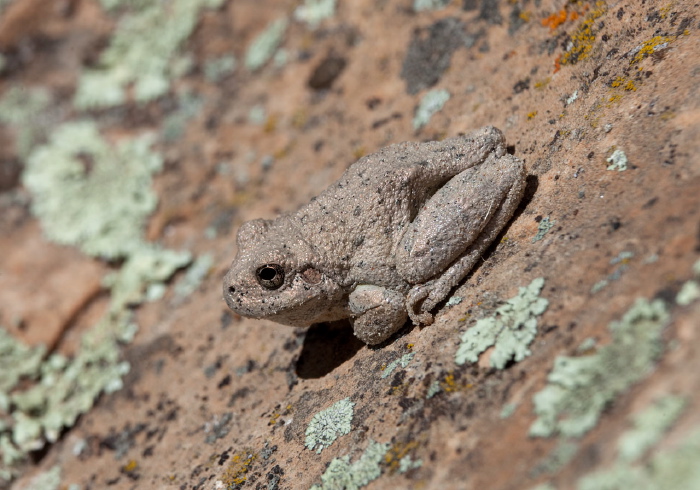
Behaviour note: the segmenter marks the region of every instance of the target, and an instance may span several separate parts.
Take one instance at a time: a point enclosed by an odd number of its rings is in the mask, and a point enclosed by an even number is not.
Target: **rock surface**
[[[101,57],[120,28],[129,25],[138,33],[138,8],[163,8],[163,2],[44,1],[0,1],[0,100],[14,88],[48,91],[51,102],[32,115],[0,107],[0,190],[0,325],[14,337],[71,357],[85,331],[109,310],[109,289],[100,289],[100,277],[123,266],[45,242],[18,169],[58,126],[72,120],[94,119],[110,144],[148,132],[157,134],[152,150],[163,156],[163,169],[152,182],[159,201],[143,236],[159,246],[213,257],[192,294],[176,292],[190,269],[176,273],[163,291],[147,281],[129,308],[139,329],[131,343],[123,342],[118,359],[131,363],[122,390],[100,396],[93,408],[18,465],[0,488],[140,489],[147,488],[207,489],[388,488],[597,488],[615,478],[621,489],[673,476],[678,487],[700,484],[700,476],[682,457],[700,457],[700,368],[697,289],[700,252],[700,15],[694,2],[595,2],[470,0],[432,3],[432,9],[415,9],[409,0],[312,2],[299,12],[299,1],[206,1],[192,13],[176,1],[170,3],[179,18],[194,18],[190,32],[174,51],[158,50],[168,66],[134,65],[153,78],[123,83],[123,102],[83,99],[95,104],[86,109],[73,99],[85,73],[134,59],[151,60],[145,49],[121,47],[116,61]],[[511,151],[526,163],[527,193],[511,223],[427,328],[405,328],[380,347],[365,347],[343,323],[295,329],[230,314],[221,297],[221,280],[234,254],[234,235],[241,222],[295,210],[336,180],[355,159],[394,142],[441,139],[488,125],[503,129]],[[484,329],[506,317],[515,353],[508,362],[490,362],[499,345],[483,350],[475,363],[454,357],[471,328]],[[414,125],[414,112],[434,89],[443,95],[426,120]],[[263,64],[245,68],[249,47],[266,50]],[[0,430],[13,419],[0,403]],[[93,163],[83,154],[84,172],[89,175]],[[141,43],[160,49],[161,38]]]

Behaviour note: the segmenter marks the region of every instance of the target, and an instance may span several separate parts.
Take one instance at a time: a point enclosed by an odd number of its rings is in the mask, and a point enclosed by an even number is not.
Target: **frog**
[[[223,280],[223,296],[229,308],[243,317],[269,320],[285,325],[300,327],[349,319],[355,336],[368,345],[382,344],[410,321],[421,328],[434,322],[434,311],[475,266],[513,216],[524,194],[526,178],[524,162],[508,152],[503,132],[491,125],[468,133],[440,141],[397,143],[365,156],[348,167],[339,180],[298,210],[272,219],[254,219],[241,224],[237,234],[237,252]]]

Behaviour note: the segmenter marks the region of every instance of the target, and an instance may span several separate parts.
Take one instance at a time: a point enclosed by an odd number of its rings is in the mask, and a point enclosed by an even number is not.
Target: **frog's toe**
[[[409,317],[415,325],[429,325],[433,323],[434,317],[430,312],[435,305],[431,298],[432,289],[430,283],[414,286],[409,292],[406,298],[406,307]]]

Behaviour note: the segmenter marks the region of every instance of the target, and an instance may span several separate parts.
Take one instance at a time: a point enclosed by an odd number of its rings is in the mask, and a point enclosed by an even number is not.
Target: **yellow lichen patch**
[[[309,116],[308,112],[306,108],[303,108],[298,110],[293,114],[291,123],[294,128],[298,129],[302,129],[306,124],[308,122]]]
[[[285,416],[292,412],[292,405],[288,404],[284,409],[285,410],[280,410],[280,406],[277,406],[271,415],[268,422],[268,426],[275,426],[281,416]]]
[[[538,112],[537,111],[533,111],[527,114],[527,119],[530,120],[534,119],[537,115]]]
[[[221,479],[222,483],[228,488],[235,485],[239,485],[245,482],[247,478],[247,474],[258,455],[252,451],[244,450],[234,454],[227,466]]]
[[[673,42],[676,39],[675,36],[656,36],[643,43],[636,51],[636,53],[630,62],[631,65],[637,64],[650,55],[667,47],[669,43]]]
[[[574,32],[571,36],[570,45],[565,53],[564,52],[559,61],[560,65],[573,65],[589,56],[593,48],[593,45],[596,38],[596,30],[595,26],[596,20],[603,16],[607,12],[607,7],[604,1],[599,1],[595,3],[595,8],[588,13],[579,27]]]
[[[548,86],[551,81],[551,77],[548,77],[539,81],[538,81],[534,84],[534,88],[538,90],[542,90]]]
[[[362,157],[366,154],[366,150],[364,146],[359,146],[353,149],[353,156],[356,160]]]
[[[122,469],[125,473],[129,473],[134,472],[137,468],[138,470],[138,463],[137,461],[132,459],[127,462],[122,468]]]
[[[278,123],[278,116],[273,114],[269,116],[265,122],[264,127],[264,132],[270,134],[268,133],[272,133],[276,130]]]
[[[410,441],[408,442],[402,442],[392,445],[386,453],[384,457],[384,461],[389,470],[389,472],[393,474],[399,470],[401,464],[401,460],[418,447],[418,441]]]
[[[616,88],[622,88],[626,91],[636,91],[637,87],[634,80],[628,79],[626,77],[618,76],[611,83],[611,87]]]

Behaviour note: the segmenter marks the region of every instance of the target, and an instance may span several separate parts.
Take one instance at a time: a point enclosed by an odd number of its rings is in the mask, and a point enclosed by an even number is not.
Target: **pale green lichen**
[[[443,89],[436,89],[428,92],[423,96],[415,112],[413,120],[413,128],[417,131],[428,123],[434,114],[440,111],[451,96],[447,90]]]
[[[324,449],[332,444],[337,438],[350,432],[352,420],[354,413],[354,403],[347,398],[337,402],[330,407],[314,415],[306,430],[305,447],[310,450],[315,450],[318,454]]]
[[[165,94],[169,90],[172,79],[181,74],[177,71],[178,51],[183,43],[193,31],[197,23],[200,11],[204,8],[217,8],[224,0],[172,0],[168,2],[157,0],[142,0],[135,2],[113,1],[103,0],[103,4],[109,9],[123,6],[116,31],[111,38],[110,44],[101,54],[96,68],[85,70],[79,80],[74,103],[80,109],[109,107],[124,104],[127,100],[127,89],[131,88],[134,98],[138,102],[147,102]]]
[[[426,394],[426,398],[429,399],[433,397],[442,391],[442,386],[439,380],[434,380],[430,385],[428,389]]]
[[[619,280],[623,273],[629,269],[629,264],[635,253],[628,251],[623,251],[609,261],[610,265],[616,266],[612,273],[594,284],[591,289],[591,294],[595,294],[610,284],[611,282]]]
[[[304,0],[304,4],[296,8],[294,14],[294,18],[299,21],[307,23],[310,27],[315,28],[324,20],[331,18],[335,14],[336,0]]]
[[[493,315],[479,320],[461,336],[461,343],[455,355],[455,362],[459,365],[469,362],[477,362],[479,355],[488,349],[494,347],[490,360],[490,365],[502,370],[508,362],[512,360],[519,362],[532,353],[528,347],[537,334],[537,318],[547,309],[548,300],[539,296],[544,284],[544,278],[536,278],[528,286],[519,288],[519,293],[496,309]]]
[[[26,486],[21,487],[17,490],[58,490],[61,485],[61,467],[57,465],[50,469],[35,476],[28,482]]]
[[[438,10],[444,8],[450,4],[451,0],[414,0],[413,5],[413,10],[417,12],[429,10]]]
[[[672,489],[677,490],[694,490],[700,488],[700,433],[700,429],[696,428],[675,448],[657,453],[644,464],[632,464],[628,462],[618,461],[609,468],[595,472],[580,479],[577,485],[577,490],[625,490],[629,489],[642,490]]]
[[[557,490],[555,486],[548,482],[546,482],[533,487],[529,489],[531,490]]]
[[[397,359],[388,364],[381,374],[381,378],[383,379],[387,377],[399,366],[403,368],[407,367],[413,358],[415,353],[408,353]]]
[[[500,411],[499,417],[502,419],[506,419],[510,417],[514,414],[517,409],[518,405],[517,403],[506,403],[502,408],[501,413]]]
[[[574,437],[581,436],[595,426],[603,410],[620,394],[647,375],[663,351],[661,333],[669,314],[661,299],[650,302],[640,298],[625,314],[621,321],[611,323],[612,342],[602,347],[594,354],[576,357],[560,356],[555,360],[553,369],[549,375],[547,386],[532,397],[538,419],[530,427],[530,436],[547,437],[557,434]]]
[[[207,60],[204,65],[204,74],[206,79],[215,84],[233,73],[236,67],[236,58],[232,55],[225,55],[214,59]]]
[[[331,462],[321,478],[322,484],[312,485],[311,490],[357,490],[370,483],[381,475],[381,464],[388,449],[389,445],[370,440],[367,448],[359,459],[353,463],[350,463],[350,459],[347,455],[340,458],[334,458]]]
[[[120,344],[131,337],[136,327],[127,313],[106,315],[95,327],[84,334],[77,354],[70,359],[58,354],[52,354],[40,365],[34,364],[34,372],[24,372],[23,379],[37,381],[27,386],[16,384],[2,391],[8,402],[8,413],[10,422],[0,429],[0,445],[3,449],[3,459],[0,471],[5,479],[11,479],[15,465],[24,459],[28,452],[41,449],[45,444],[57,441],[64,428],[72,426],[80,415],[88,411],[101,393],[111,393],[122,388],[122,378],[129,370],[129,364],[120,360]]]
[[[189,264],[192,259],[191,253],[187,251],[178,252],[145,245],[131,254],[120,269],[104,278],[103,284],[111,289],[111,311],[120,311],[130,306],[140,304],[147,298],[151,300],[159,299],[158,295],[148,295],[148,289],[169,279],[175,271]]]
[[[198,289],[202,282],[211,271],[214,264],[214,258],[212,254],[205,254],[196,258],[190,267],[186,271],[183,278],[174,287],[175,298],[180,301],[193,293]]]
[[[423,461],[419,459],[414,461],[409,454],[400,459],[399,464],[398,472],[401,474],[405,473],[410,470],[419,468],[423,466]]]
[[[676,297],[676,303],[682,306],[686,306],[697,300],[700,296],[700,284],[696,281],[690,280],[685,282],[678,293]]]
[[[553,228],[554,224],[556,224],[556,220],[552,220],[548,217],[544,217],[546,218],[541,219],[538,225],[538,231],[536,235],[532,239],[532,243],[542,240],[547,233]]]
[[[643,411],[633,416],[633,428],[625,432],[618,441],[618,458],[625,462],[632,462],[640,458],[648,450],[656,444],[682,413],[687,404],[687,400],[682,396],[668,395],[657,400]]]
[[[51,120],[45,112],[52,100],[47,90],[40,88],[31,88],[24,86],[14,86],[5,92],[0,100],[0,124],[6,125],[15,133],[16,139],[15,146],[17,154],[20,158],[26,158],[36,142],[46,131]]]
[[[29,155],[22,182],[33,195],[32,211],[41,221],[43,230],[49,239],[61,244],[78,246],[84,253],[109,259],[122,258],[143,246],[142,235],[145,218],[156,208],[157,198],[151,187],[151,176],[162,168],[162,157],[150,151],[152,138],[147,135],[136,139],[124,140],[115,145],[109,144],[100,134],[93,121],[69,122],[53,132],[47,145],[38,148]]]
[[[563,440],[558,443],[546,457],[537,464],[531,472],[531,476],[535,478],[543,474],[552,474],[557,472],[569,463],[575,456],[579,449],[579,445],[569,440]]]
[[[184,92],[178,95],[177,100],[178,104],[176,109],[166,116],[162,124],[161,129],[162,139],[166,142],[171,142],[179,140],[185,132],[188,124],[191,119],[199,115],[204,104],[202,98],[191,92]]]
[[[7,412],[9,409],[9,400],[6,394],[22,379],[30,379],[36,375],[45,355],[45,349],[43,346],[31,347],[24,344],[16,339],[4,329],[0,327],[0,412]]]
[[[627,170],[628,159],[626,155],[623,150],[617,149],[612,152],[612,154],[605,160],[610,164],[607,168],[607,170],[612,171],[619,171],[619,172]]]
[[[692,269],[693,271],[694,278],[685,282],[676,296],[676,303],[682,306],[686,306],[700,298],[700,260],[695,262]]]
[[[275,53],[282,41],[288,25],[288,20],[285,18],[280,18],[269,24],[264,31],[253,40],[246,53],[245,60],[245,65],[248,70],[255,71],[259,69],[269,61]]]

